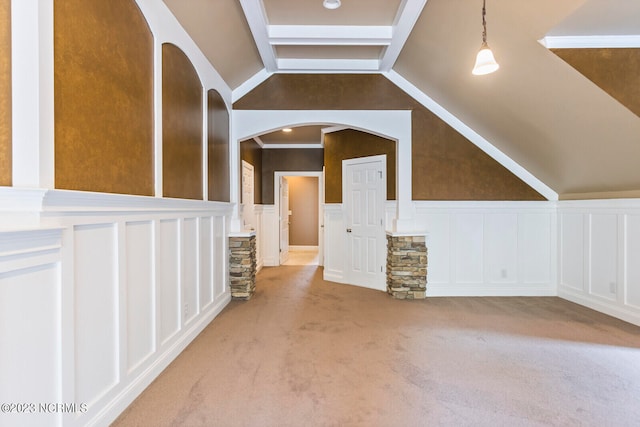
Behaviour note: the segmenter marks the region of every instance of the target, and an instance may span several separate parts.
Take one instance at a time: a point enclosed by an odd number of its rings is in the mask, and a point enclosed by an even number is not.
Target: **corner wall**
[[[559,251],[559,296],[577,303],[635,324],[640,326],[640,245],[640,199],[621,199],[616,200],[562,201],[558,203]]]

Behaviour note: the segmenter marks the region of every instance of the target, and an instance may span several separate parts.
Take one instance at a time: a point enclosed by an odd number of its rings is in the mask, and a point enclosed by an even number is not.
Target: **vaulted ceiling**
[[[608,94],[606,88],[586,76],[548,48],[630,48],[632,73],[627,63],[625,78],[631,86],[640,84],[640,69],[635,61],[640,51],[640,0],[487,0],[488,41],[501,67],[495,74],[474,77],[470,72],[481,41],[481,0],[342,0],[342,6],[335,10],[324,9],[320,0],[163,0],[233,90],[234,98],[238,98],[274,73],[378,72],[429,97],[476,133],[563,197],[640,197],[640,117],[621,101]]]

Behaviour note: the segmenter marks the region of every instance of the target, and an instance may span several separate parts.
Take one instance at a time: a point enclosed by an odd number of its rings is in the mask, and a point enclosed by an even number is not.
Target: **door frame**
[[[386,264],[384,261],[386,258],[386,240],[385,217],[385,206],[387,199],[387,155],[376,155],[371,156],[342,160],[342,207],[344,222],[347,253],[344,271],[344,276],[346,283],[361,286],[367,287],[378,290],[386,291]],[[381,221],[381,226],[378,233],[377,252],[380,257],[381,269],[376,278],[376,283],[370,286],[355,283],[353,279],[353,272],[350,253],[351,249],[351,242],[345,230],[349,227],[348,220],[348,213],[346,201],[347,187],[346,172],[349,165],[368,163],[377,163],[381,163],[382,177],[381,176],[382,187],[381,191],[384,197],[382,197],[378,208]]]
[[[318,177],[318,244],[319,256],[318,265],[323,267],[324,263],[324,205],[324,171],[274,171],[274,203],[277,216],[279,218],[280,214],[280,192],[279,185],[281,177],[295,176],[310,177]],[[278,254],[277,258],[279,263],[280,238],[278,236]],[[277,226],[281,227],[280,220],[282,219],[277,219]]]

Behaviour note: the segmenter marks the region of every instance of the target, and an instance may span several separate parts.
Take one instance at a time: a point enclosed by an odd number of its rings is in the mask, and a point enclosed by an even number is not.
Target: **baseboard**
[[[323,280],[338,283],[346,283],[344,278],[342,274],[338,272],[327,271],[326,267],[323,272]]]
[[[264,258],[263,261],[263,266],[268,267],[272,267],[281,265],[277,262],[279,261],[273,258]]]
[[[621,307],[614,302],[607,302],[583,295],[566,288],[560,288],[558,294],[559,297],[594,310],[636,325],[640,327],[640,310],[635,310],[632,308]]]
[[[426,293],[427,297],[494,297],[529,296],[557,296],[557,291],[555,287],[544,285],[513,285],[503,286],[492,284],[475,284],[471,285],[449,284],[433,284],[427,283],[427,289]]]
[[[210,306],[210,312],[205,315],[188,329],[181,338],[177,340],[169,347],[135,379],[134,379],[94,417],[85,425],[90,426],[102,426],[111,424],[162,372],[202,331],[226,306],[231,300],[231,296],[228,292],[223,299],[216,304]]]
[[[295,245],[290,245],[289,248],[290,251],[318,251],[318,246],[313,246]]]

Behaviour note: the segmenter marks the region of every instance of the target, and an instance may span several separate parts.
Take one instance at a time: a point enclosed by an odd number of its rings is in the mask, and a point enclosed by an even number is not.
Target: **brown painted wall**
[[[0,186],[10,186],[12,183],[12,137],[11,122],[12,118],[11,111],[11,25],[11,0],[0,0]]]
[[[202,95],[202,86],[196,71],[188,57],[175,45],[166,43],[162,45],[163,63],[163,80],[162,84],[163,96],[163,196],[174,198],[202,199],[202,122],[203,118]]]
[[[387,155],[387,200],[395,200],[396,196],[396,142],[368,133],[350,129],[326,134],[324,142],[325,188],[325,203],[342,203],[342,164],[343,160],[383,154]]]
[[[600,49],[593,48],[589,49],[552,49],[553,52],[578,71],[640,117],[640,49],[626,48],[608,48]]]
[[[274,204],[274,179],[276,171],[322,171],[324,158],[323,149],[267,149],[262,151],[262,204]]]
[[[212,89],[208,91],[208,196],[208,200],[230,202],[230,182],[229,159],[229,114],[226,108],[224,101],[221,96],[217,91]]]
[[[55,152],[55,187],[62,189],[145,195],[154,195],[153,171],[153,44],[152,35],[141,12],[133,0],[55,0],[54,5]]]
[[[262,204],[262,153],[263,151],[259,145],[253,140],[248,140],[240,143],[240,158],[254,166],[254,204]],[[240,187],[241,183],[239,183]]]
[[[318,109],[408,109],[412,110],[413,200],[544,200],[542,196],[425,108],[381,75],[355,75],[275,74],[233,105],[235,109],[269,109],[273,110]],[[326,176],[327,181],[334,178]]]
[[[289,244],[299,246],[318,246],[318,186],[319,182],[317,177],[310,177],[292,176],[288,178],[289,186],[289,208],[293,214],[290,217]]]
[[[412,157],[412,184],[414,200],[545,200],[541,195],[437,117],[427,109],[422,108],[412,111],[413,134]]]

